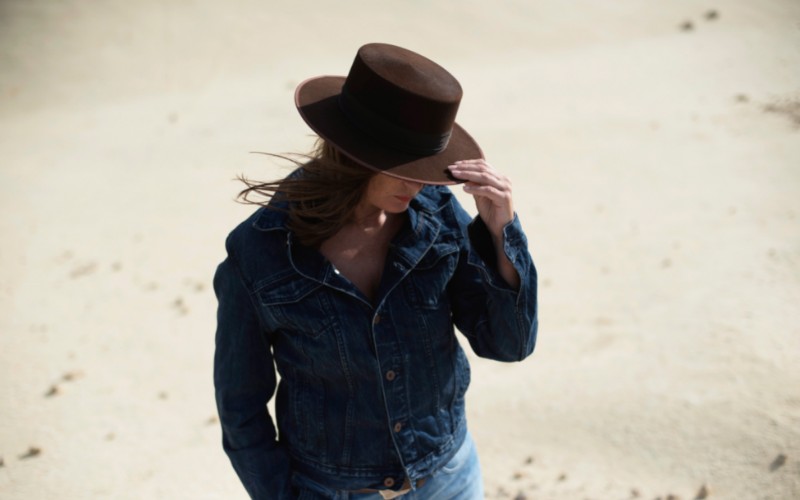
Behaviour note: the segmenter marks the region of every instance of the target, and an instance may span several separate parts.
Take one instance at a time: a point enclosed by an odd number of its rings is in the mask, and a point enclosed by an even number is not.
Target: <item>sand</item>
[[[210,281],[228,231],[252,209],[233,202],[237,173],[270,180],[287,171],[248,151],[304,151],[312,140],[292,104],[293,87],[308,76],[345,73],[359,44],[378,40],[408,46],[444,64],[466,89],[458,121],[480,141],[490,161],[514,181],[515,202],[540,273],[541,326],[538,350],[524,363],[508,365],[474,359],[468,405],[471,428],[481,453],[487,498],[572,499],[682,498],[800,499],[800,165],[800,3],[792,0],[645,3],[640,1],[368,2],[154,2],[0,1],[0,356],[0,499],[246,498],[221,449],[211,381],[215,303]]]

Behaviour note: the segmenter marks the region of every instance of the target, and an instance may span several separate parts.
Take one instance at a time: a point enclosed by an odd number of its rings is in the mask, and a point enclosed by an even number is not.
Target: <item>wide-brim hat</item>
[[[446,70],[432,61],[407,49],[387,44],[372,43],[362,46],[358,51],[348,76],[319,76],[303,81],[295,91],[295,104],[305,122],[322,138],[352,160],[371,169],[397,177],[429,184],[454,184],[458,182],[446,168],[457,160],[484,158],[478,143],[454,121],[463,93],[459,82]]]

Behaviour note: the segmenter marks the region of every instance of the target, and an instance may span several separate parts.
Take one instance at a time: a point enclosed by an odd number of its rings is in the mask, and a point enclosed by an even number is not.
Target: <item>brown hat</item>
[[[434,62],[416,53],[393,45],[373,43],[362,46],[358,51],[348,76],[320,76],[303,81],[296,90],[295,103],[302,117],[315,132],[346,155],[364,166],[393,176],[431,184],[453,184],[459,182],[450,175],[447,166],[458,160],[482,158],[483,154],[475,140],[454,121],[462,95],[461,86],[451,74]]]

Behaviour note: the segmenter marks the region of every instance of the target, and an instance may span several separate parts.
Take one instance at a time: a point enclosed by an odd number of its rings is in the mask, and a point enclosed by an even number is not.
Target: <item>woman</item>
[[[398,497],[435,500],[483,498],[479,464],[465,422],[464,397],[470,378],[469,365],[453,331],[456,326],[479,356],[505,361],[520,361],[533,351],[537,331],[536,274],[522,229],[513,209],[510,182],[486,162],[476,142],[454,122],[462,91],[455,78],[435,63],[406,49],[384,44],[361,46],[347,77],[316,77],[299,84],[295,98],[299,113],[321,139],[308,161],[285,180],[260,184],[249,183],[242,195],[263,194],[271,200],[230,234],[225,245],[229,254],[216,271],[214,284],[219,304],[214,377],[224,448],[250,496],[259,499],[377,499]],[[445,185],[459,183],[475,198],[479,215],[472,221]],[[275,417],[280,438],[266,405],[277,389]]]

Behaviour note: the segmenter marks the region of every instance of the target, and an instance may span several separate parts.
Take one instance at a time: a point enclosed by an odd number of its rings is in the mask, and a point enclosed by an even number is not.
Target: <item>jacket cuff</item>
[[[467,229],[471,249],[468,253],[468,263],[481,269],[484,277],[488,284],[496,289],[517,292],[508,285],[496,269],[497,255],[490,232],[481,218],[477,215],[469,225]],[[503,249],[504,253],[519,275],[523,283],[529,270],[528,259],[524,258],[528,253],[527,240],[518,217],[515,211],[513,220],[503,227]]]

